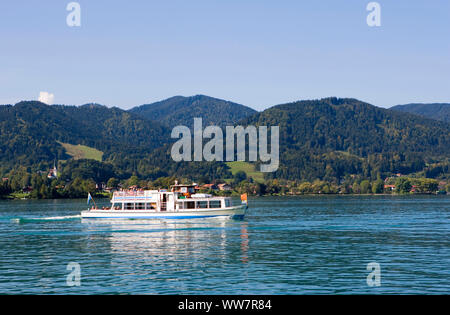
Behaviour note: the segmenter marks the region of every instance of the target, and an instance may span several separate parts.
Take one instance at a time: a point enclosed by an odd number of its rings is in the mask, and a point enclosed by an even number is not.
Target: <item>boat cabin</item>
[[[124,191],[114,192],[111,202],[112,205],[111,210],[140,210],[160,212],[171,212],[214,209],[224,209],[232,207],[232,200],[228,197],[214,197],[208,194],[198,194],[195,190],[195,185],[182,185],[176,184],[171,187],[170,191],[163,189],[157,190],[135,191]]]

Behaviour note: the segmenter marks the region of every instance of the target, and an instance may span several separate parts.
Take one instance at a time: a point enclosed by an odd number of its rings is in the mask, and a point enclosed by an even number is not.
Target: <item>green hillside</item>
[[[255,169],[255,165],[247,162],[241,161],[237,161],[233,162],[227,162],[226,164],[230,169],[231,172],[234,176],[237,172],[241,171],[245,172],[247,176],[247,178],[253,178],[254,181],[259,182],[264,182],[264,177],[263,173],[260,172]]]
[[[300,179],[321,179],[336,181],[350,175],[357,175],[367,178],[375,178],[380,174],[401,173],[406,174],[425,170],[428,162],[448,162],[450,155],[450,125],[443,122],[437,122],[410,114],[383,109],[354,99],[327,98],[320,100],[303,101],[275,106],[242,121],[241,124],[280,126],[280,167],[278,171],[269,175],[275,178]]]
[[[50,168],[56,160],[65,160],[76,159],[80,161],[77,167],[83,169],[83,164],[86,169],[79,174],[91,174],[96,173],[91,167],[110,169],[112,167],[114,175],[118,178],[127,178],[134,174],[142,178],[156,178],[162,176],[208,176],[215,178],[231,175],[223,163],[175,163],[170,156],[170,129],[157,122],[148,120],[123,110],[94,104],[78,106],[55,105],[51,106],[35,101],[29,102],[21,102],[15,105],[0,106],[0,173],[4,175],[17,168],[25,167],[32,172]],[[86,162],[90,159],[102,161],[101,166]],[[66,164],[70,168],[73,164]]]
[[[98,105],[70,106],[55,105],[51,106],[35,101],[30,102],[21,102],[13,106],[0,106],[0,161],[3,165],[36,165],[42,162],[49,162],[60,159],[66,159],[70,157],[65,148],[58,143],[64,143],[89,147],[103,152],[105,160],[114,160],[116,156],[139,154],[144,155],[161,146],[168,140],[168,130],[156,122],[149,121],[117,108],[109,108]],[[83,150],[89,154],[94,153],[94,157],[98,158],[98,152]]]
[[[65,148],[66,152],[66,154],[70,155],[73,159],[77,160],[84,159],[89,159],[98,161],[102,162],[103,152],[98,150],[97,149],[82,145],[74,145],[66,143],[58,142],[60,144]]]
[[[49,106],[39,102],[22,102],[15,105],[0,106],[0,171],[1,175],[18,174],[17,187],[26,185],[21,179],[52,166],[55,160],[68,160],[62,167],[65,180],[73,180],[77,177],[99,181],[108,180],[108,176],[123,180],[135,175],[138,179],[153,180],[160,177],[177,177],[203,182],[230,179],[239,171],[243,171],[257,182],[264,182],[264,176],[258,170],[258,163],[234,162],[174,162],[170,156],[171,147],[170,128],[159,121],[155,122],[131,112],[99,105],[69,106],[61,105]],[[280,167],[277,172],[266,174],[266,178],[313,181],[317,179],[338,183],[348,178],[371,179],[383,178],[394,173],[417,174],[434,178],[448,178],[450,161],[450,125],[407,113],[384,109],[353,99],[326,98],[321,100],[302,101],[275,106],[260,113],[245,111],[243,115],[254,114],[232,124],[280,126]],[[210,123],[227,124],[240,115],[224,116],[217,115]],[[160,110],[168,111],[171,107],[167,105]],[[184,119],[176,123],[189,124]],[[188,120],[197,115],[184,117]]]

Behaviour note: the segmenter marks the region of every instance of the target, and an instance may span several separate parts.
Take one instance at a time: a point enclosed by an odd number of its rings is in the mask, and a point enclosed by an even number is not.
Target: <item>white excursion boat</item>
[[[241,195],[241,204],[233,206],[231,197],[213,197],[212,195],[195,193],[195,185],[180,185],[176,184],[171,187],[170,191],[166,190],[154,190],[122,191],[114,192],[111,202],[111,207],[99,209],[96,205],[90,209],[81,212],[81,218],[105,218],[150,219],[154,218],[177,219],[201,218],[216,217],[227,217],[237,219],[242,219],[248,206],[247,203],[247,194]],[[89,194],[88,201],[88,205],[92,198]]]

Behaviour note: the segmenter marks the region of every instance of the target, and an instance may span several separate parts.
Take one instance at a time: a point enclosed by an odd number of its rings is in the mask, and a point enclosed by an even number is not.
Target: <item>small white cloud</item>
[[[50,105],[52,105],[54,100],[54,94],[53,94],[46,92],[40,92],[39,99],[40,102]]]

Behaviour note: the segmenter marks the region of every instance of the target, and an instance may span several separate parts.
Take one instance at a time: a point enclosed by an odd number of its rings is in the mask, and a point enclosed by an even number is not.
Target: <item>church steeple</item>
[[[54,166],[52,170],[51,168],[47,177],[51,179],[57,178],[58,177],[58,173],[56,165],[56,159],[54,162]]]
[[[54,160],[54,163],[53,174],[55,178],[58,176],[58,173],[56,165],[56,160]]]

